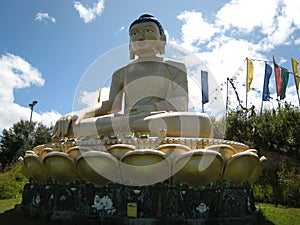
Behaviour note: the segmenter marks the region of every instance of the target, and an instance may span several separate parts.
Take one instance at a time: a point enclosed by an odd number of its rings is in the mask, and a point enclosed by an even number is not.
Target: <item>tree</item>
[[[254,186],[254,194],[260,201],[269,202],[276,204],[282,204],[296,207],[300,207],[300,194],[299,190],[300,182],[300,128],[300,109],[286,103],[280,108],[266,111],[261,115],[256,115],[255,112],[240,110],[228,112],[227,119],[226,139],[238,141],[246,144],[253,148],[257,149],[260,156],[263,155],[268,159],[263,165],[263,174]]]
[[[255,112],[248,112],[244,110],[230,111],[227,116],[227,120],[226,139],[238,141],[242,142],[248,145],[252,148],[255,148],[259,150],[266,150],[283,153],[293,157],[300,158],[299,148],[300,150],[300,113],[299,108],[296,108],[286,103],[282,108],[266,111],[261,115],[256,115]]]
[[[23,156],[26,150],[30,150],[34,147],[38,145],[47,143],[51,141],[51,128],[48,128],[41,123],[36,124],[35,122],[30,123],[29,121],[20,120],[20,121],[7,130],[8,129],[4,129],[2,133],[0,145],[0,166],[2,170],[6,168],[9,165],[17,161],[20,156]],[[28,135],[30,130],[30,135]]]

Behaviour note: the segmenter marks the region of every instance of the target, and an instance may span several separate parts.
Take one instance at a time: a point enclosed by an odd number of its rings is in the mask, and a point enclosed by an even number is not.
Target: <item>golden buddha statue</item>
[[[259,158],[256,151],[241,143],[212,138],[212,125],[208,114],[187,111],[189,98],[187,72],[185,64],[158,56],[165,53],[166,39],[164,29],[158,20],[150,14],[144,14],[134,21],[129,28],[130,40],[129,49],[131,62],[113,73],[110,89],[109,99],[93,110],[87,111],[81,116],[78,112],[71,113],[64,116],[57,121],[54,131],[54,137],[65,138],[62,142],[56,142],[35,147],[32,152],[27,152],[22,161],[25,176],[40,181],[49,176],[55,178],[58,182],[67,183],[79,179],[84,179],[102,187],[110,182],[136,186],[151,185],[169,179],[187,184],[192,187],[200,187],[217,180],[225,180],[238,184],[257,180],[261,172],[261,164],[266,158]],[[117,140],[99,138],[107,135],[109,138],[118,136]],[[124,108],[124,114],[119,112]]]
[[[131,63],[115,71],[112,76],[109,98],[107,101],[102,102],[101,106],[85,113],[80,117],[74,113],[68,114],[59,119],[55,126],[54,136],[60,138],[67,137],[100,136],[104,134],[134,133],[141,132],[158,133],[165,129],[167,133],[173,136],[179,135],[182,130],[189,130],[177,125],[184,116],[188,118],[196,117],[196,124],[199,124],[199,118],[201,118],[201,136],[208,137],[211,135],[211,126],[209,117],[204,114],[190,113],[188,116],[181,113],[173,114],[165,114],[169,112],[188,112],[188,87],[186,66],[182,63],[157,56],[165,53],[166,37],[163,27],[156,18],[148,14],[144,14],[134,21],[130,26],[129,32],[130,36],[130,43],[129,47]],[[119,114],[122,108],[122,101],[124,95],[125,107],[124,114]],[[162,116],[166,122],[163,127],[159,120]],[[194,120],[189,122],[194,124]]]

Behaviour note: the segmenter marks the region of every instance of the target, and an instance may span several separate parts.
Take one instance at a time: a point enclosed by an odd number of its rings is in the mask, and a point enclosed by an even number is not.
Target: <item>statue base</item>
[[[247,182],[242,185],[235,185],[226,181],[215,181],[209,184],[199,188],[192,188],[184,184],[172,181],[171,177],[170,179],[163,182],[152,185],[139,187],[129,186],[113,183],[100,187],[84,181],[76,181],[69,184],[61,184],[51,179],[46,180],[41,183],[31,182],[25,185],[21,204],[16,206],[16,210],[21,213],[33,216],[40,216],[49,218],[52,221],[77,222],[81,221],[86,224],[88,222],[92,224],[136,225],[185,224],[189,225],[216,224],[244,224],[242,225],[252,224],[256,216],[256,209],[254,203],[254,199],[251,187]]]

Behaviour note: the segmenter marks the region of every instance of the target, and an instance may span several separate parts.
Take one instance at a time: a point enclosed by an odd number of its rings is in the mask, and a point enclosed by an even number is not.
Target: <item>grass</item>
[[[282,206],[275,207],[275,205],[262,203],[255,204],[260,208],[264,218],[264,222],[258,224],[263,225],[298,225],[300,220],[300,208],[289,208]],[[44,218],[39,218],[17,214],[13,211],[15,204],[19,204],[21,202],[21,198],[14,199],[0,200],[0,225],[11,225],[16,223],[21,220],[23,225],[55,225],[58,223],[51,222]]]
[[[274,205],[262,203],[260,203],[256,205],[259,206],[265,218],[269,221],[276,225],[296,225],[300,224],[300,208],[289,208],[282,206],[275,207]]]
[[[14,208],[15,205],[20,203],[21,202],[21,198],[18,198],[14,199],[8,199],[4,200],[0,199],[0,213],[2,213],[6,211],[6,210],[10,210]]]

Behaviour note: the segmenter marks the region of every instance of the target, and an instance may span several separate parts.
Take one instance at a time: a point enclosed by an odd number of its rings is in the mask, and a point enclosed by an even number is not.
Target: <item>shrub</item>
[[[22,173],[21,166],[22,165],[19,164],[12,166],[11,169],[6,171],[7,172],[0,173],[0,199],[7,199],[20,197],[22,194],[23,189],[24,185],[28,182],[27,177],[26,179]]]

